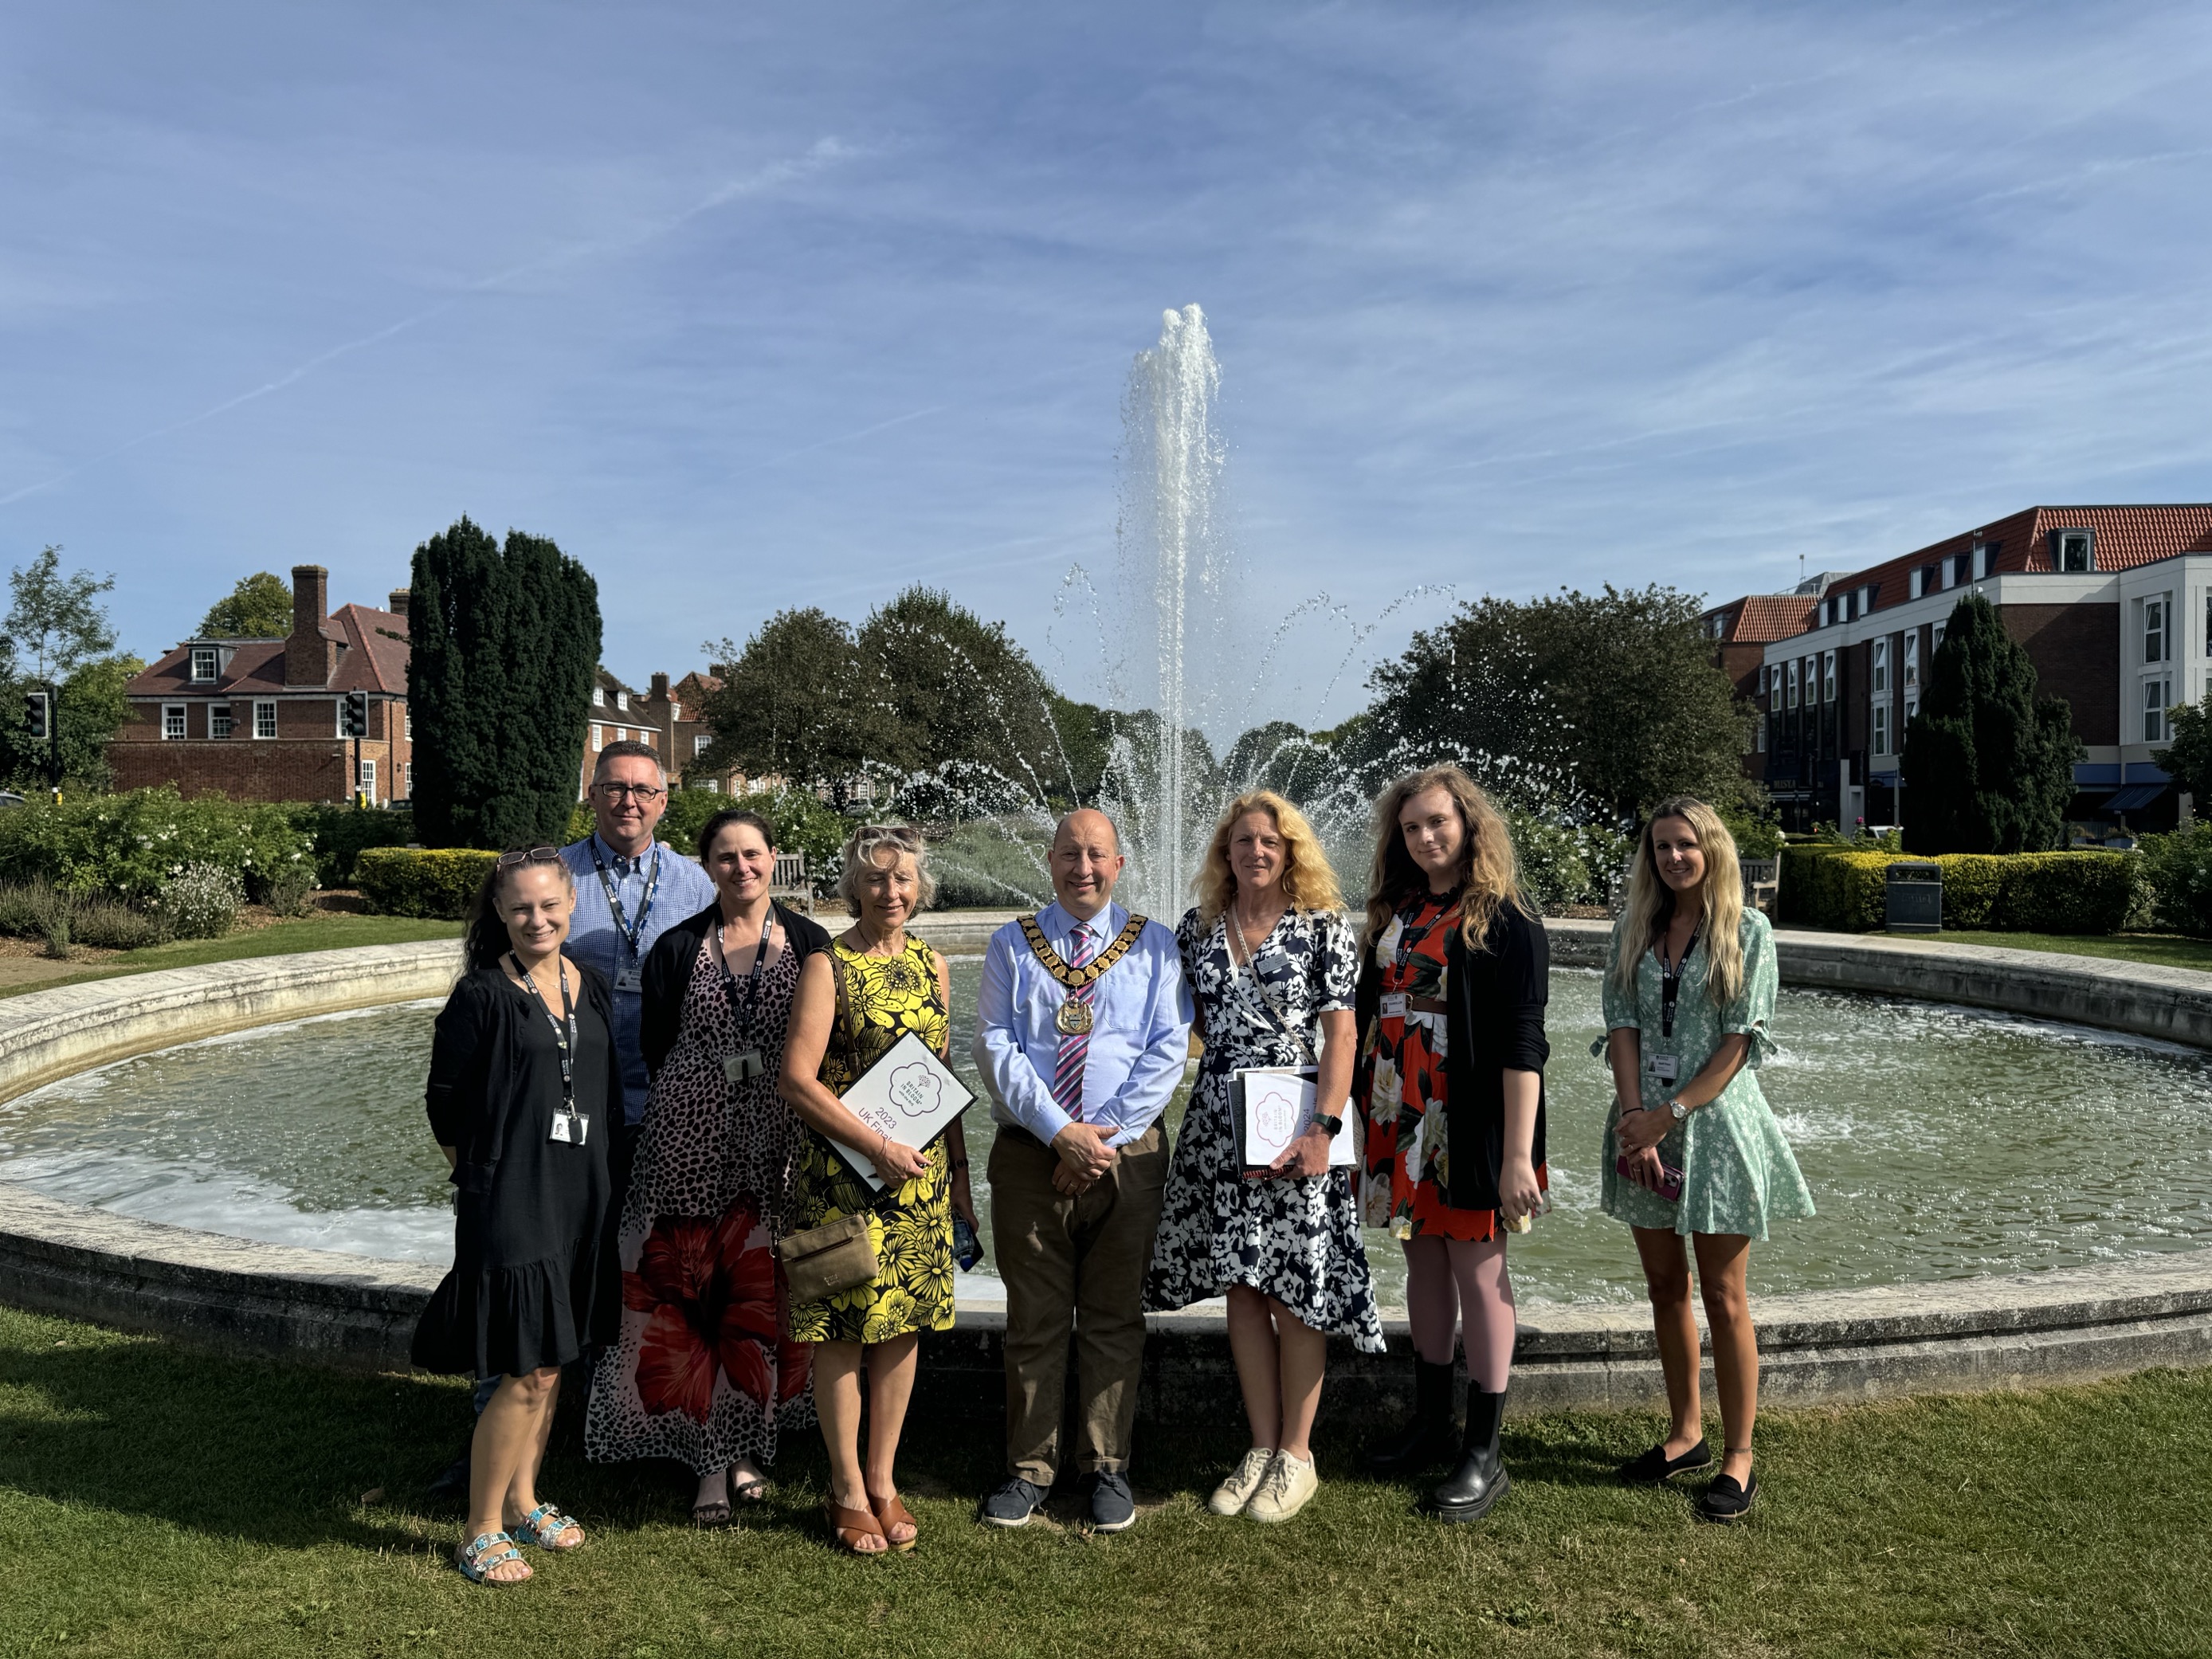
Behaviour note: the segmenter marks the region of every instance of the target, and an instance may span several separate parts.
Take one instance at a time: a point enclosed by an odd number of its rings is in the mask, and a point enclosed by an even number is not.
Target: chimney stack
[[[666,672],[655,672],[651,677],[651,700],[663,702],[667,701],[670,692],[670,678]]]
[[[293,568],[293,629],[285,648],[285,681],[288,685],[325,685],[331,676],[331,646],[322,632],[327,614],[328,571],[319,565],[297,565]]]
[[[392,589],[388,597],[388,610],[392,613],[403,617],[409,616],[410,588]]]

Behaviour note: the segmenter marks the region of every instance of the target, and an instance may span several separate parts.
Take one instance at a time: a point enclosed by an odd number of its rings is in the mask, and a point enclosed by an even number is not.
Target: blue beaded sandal
[[[566,1553],[583,1547],[580,1524],[549,1503],[543,1503],[512,1528],[513,1536],[523,1543],[556,1553]],[[574,1542],[562,1544],[554,1541],[572,1528],[580,1534]]]
[[[473,1583],[491,1585],[495,1588],[508,1588],[526,1582],[532,1575],[526,1571],[521,1577],[498,1580],[489,1576],[493,1570],[510,1561],[519,1561],[522,1559],[510,1534],[503,1531],[480,1535],[463,1546],[453,1557],[456,1568]]]

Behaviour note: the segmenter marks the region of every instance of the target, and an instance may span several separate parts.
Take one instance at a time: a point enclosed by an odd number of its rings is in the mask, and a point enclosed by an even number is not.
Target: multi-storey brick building
[[[1766,645],[1754,693],[1765,715],[1765,781],[1789,827],[1910,822],[1910,784],[1900,786],[1898,755],[1948,618],[1965,590],[1978,591],[1996,608],[2008,635],[2028,651],[2044,695],[2065,698],[2087,757],[2076,768],[2073,818],[2155,830],[2175,823],[2181,801],[2150,756],[2170,741],[2169,708],[2200,701],[2212,684],[2212,503],[2124,507],[2033,507],[1829,582],[1803,630]]]
[[[213,789],[245,800],[345,801],[354,793],[354,740],[340,736],[348,693],[365,693],[369,731],[359,744],[358,788],[378,805],[411,798],[413,759],[407,709],[408,629],[406,590],[394,591],[384,609],[350,604],[328,612],[328,572],[319,565],[293,568],[294,628],[283,640],[193,638],[178,645],[127,684],[130,716],[108,748],[107,757],[118,789],[172,783],[188,797]]]
[[[1764,706],[1760,696],[1766,645],[1802,632],[1809,624],[1822,584],[1828,577],[1812,578],[1792,593],[1747,595],[1704,613],[1707,636],[1715,642],[1716,659],[1741,696]],[[1743,758],[1745,776],[1765,782],[1767,726],[1763,715]]]
[[[592,717],[582,759],[580,790],[587,786],[599,751],[609,742],[625,740],[647,742],[662,755],[667,771],[683,787],[736,795],[759,783],[735,767],[708,773],[693,764],[711,744],[712,730],[696,717],[708,694],[720,688],[721,680],[711,672],[691,672],[672,685],[667,673],[653,673],[647,693],[635,692],[602,667],[595,678]]]

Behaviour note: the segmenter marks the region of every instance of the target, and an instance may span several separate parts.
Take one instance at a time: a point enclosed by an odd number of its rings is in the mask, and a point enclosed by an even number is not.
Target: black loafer
[[[1675,1458],[1668,1459],[1664,1453],[1663,1444],[1654,1447],[1620,1467],[1617,1478],[1625,1485],[1660,1485],[1681,1474],[1709,1468],[1713,1460],[1706,1442],[1701,1438],[1697,1443]]]
[[[1709,1486],[1697,1505],[1696,1514],[1701,1520],[1718,1523],[1730,1523],[1744,1518],[1750,1512],[1758,1492],[1758,1479],[1754,1470],[1747,1486],[1740,1486],[1733,1477],[1722,1474]]]

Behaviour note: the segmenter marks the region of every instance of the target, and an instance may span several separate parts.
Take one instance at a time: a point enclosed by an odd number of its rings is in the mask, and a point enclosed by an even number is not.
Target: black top
[[[426,1112],[438,1145],[456,1148],[457,1164],[496,1165],[517,1118],[541,1108],[549,1115],[562,1099],[556,1049],[547,1013],[560,1014],[557,1004],[544,1011],[495,965],[468,973],[458,982],[437,1019],[426,1097]],[[605,980],[595,969],[563,955],[572,981],[581,981],[577,1009],[580,1036],[574,1069],[577,1109],[587,1115],[604,1115],[611,1125],[623,1119],[620,1067],[610,1063],[606,1033],[612,1029],[611,1000]],[[586,1011],[597,1016],[597,1041],[588,1028]]]
[[[702,944],[721,920],[719,902],[665,930],[650,950],[642,970],[641,991],[641,1047],[649,1075],[657,1073],[678,1038],[684,1005]],[[787,932],[787,948],[796,953],[802,969],[807,956],[829,948],[831,936],[811,919],[772,901],[772,918],[780,919]]]
[[[1445,1112],[1451,1158],[1446,1201],[1455,1209],[1495,1209],[1504,1151],[1504,1071],[1510,1069],[1537,1073],[1540,1090],[1530,1156],[1538,1167],[1546,1161],[1546,1111],[1541,1075],[1549,1051],[1544,1024],[1548,993],[1548,939],[1541,922],[1510,902],[1500,907],[1479,951],[1469,951],[1455,921],[1446,947]],[[1379,1015],[1382,977],[1371,943],[1364,951],[1354,1009],[1361,1054],[1365,1054],[1367,1034]],[[1364,1065],[1355,1085],[1358,1098],[1365,1099],[1372,1081]]]

